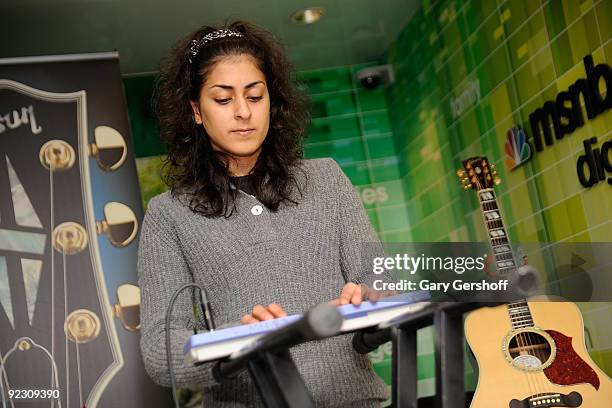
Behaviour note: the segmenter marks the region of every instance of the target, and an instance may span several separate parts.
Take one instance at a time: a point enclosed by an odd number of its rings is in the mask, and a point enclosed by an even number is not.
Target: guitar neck
[[[500,276],[505,276],[512,275],[517,276],[518,272],[513,251],[509,242],[507,234],[497,201],[494,190],[491,188],[479,190],[478,195],[481,208],[484,218],[489,240],[495,259],[496,268]],[[533,326],[533,321],[527,301],[523,299],[518,301],[508,304],[508,311],[513,329]]]
[[[482,189],[478,193],[481,208],[484,218],[488,237],[495,259],[497,272],[501,276],[505,276],[516,272],[517,270],[512,249],[509,242],[507,234],[494,191],[493,189]]]

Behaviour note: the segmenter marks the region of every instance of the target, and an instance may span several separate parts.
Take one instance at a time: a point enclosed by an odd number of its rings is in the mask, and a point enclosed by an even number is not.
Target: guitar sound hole
[[[537,332],[529,331],[525,331],[516,334],[510,339],[508,351],[515,366],[521,369],[533,371],[543,369],[543,365],[548,362],[551,356],[552,350],[550,342],[543,336]]]

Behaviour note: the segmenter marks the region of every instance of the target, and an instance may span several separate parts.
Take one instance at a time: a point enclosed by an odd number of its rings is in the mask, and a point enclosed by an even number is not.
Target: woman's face
[[[213,149],[227,153],[234,157],[238,162],[250,162],[254,164],[261,150],[262,144],[269,130],[270,104],[269,95],[265,76],[256,65],[254,58],[249,55],[242,54],[238,56],[229,56],[222,59],[214,65],[201,89],[199,100],[191,102],[196,123],[202,124],[210,138]]]

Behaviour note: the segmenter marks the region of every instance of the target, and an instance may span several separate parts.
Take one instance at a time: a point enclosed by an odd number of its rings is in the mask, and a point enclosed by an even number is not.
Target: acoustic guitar
[[[476,358],[479,368],[479,376],[477,388],[471,404],[472,408],[520,408],[565,407],[598,408],[612,407],[612,385],[609,377],[594,364],[586,350],[582,317],[578,307],[573,303],[565,301],[551,301],[531,299],[521,299],[506,305],[482,308],[470,313],[465,320],[466,339]],[[463,169],[457,172],[465,189],[476,189],[498,275],[506,277],[518,276],[518,267],[506,232],[493,187],[500,182],[493,165],[489,163],[486,157],[474,157],[463,161]]]

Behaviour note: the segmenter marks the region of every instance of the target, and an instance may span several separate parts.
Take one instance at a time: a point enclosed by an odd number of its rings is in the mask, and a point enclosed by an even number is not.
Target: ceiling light
[[[309,7],[311,8],[306,8],[298,11],[292,14],[291,19],[293,23],[300,24],[312,24],[316,22],[324,15],[325,11],[322,7]]]

